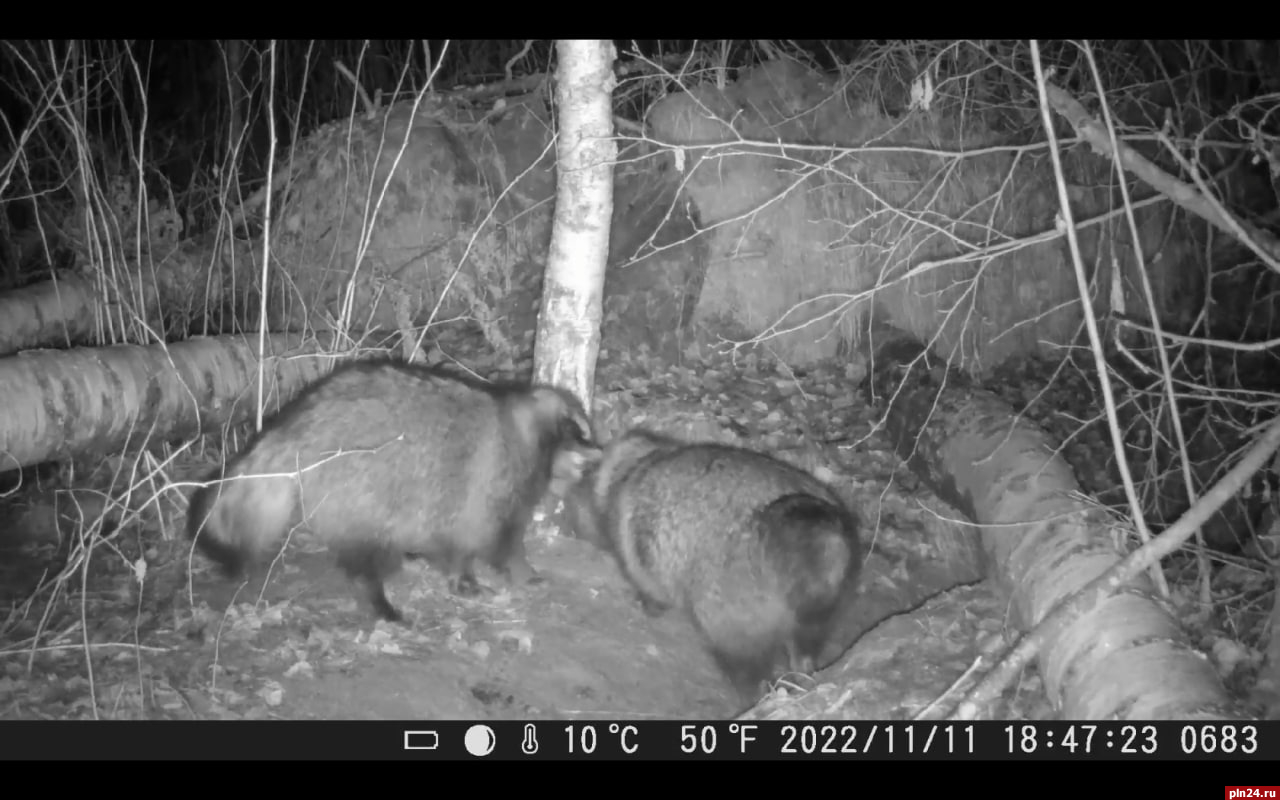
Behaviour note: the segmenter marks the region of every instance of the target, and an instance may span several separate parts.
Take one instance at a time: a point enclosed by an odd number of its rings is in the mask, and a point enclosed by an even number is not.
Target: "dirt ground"
[[[450,595],[443,576],[424,562],[411,562],[388,586],[389,597],[407,613],[407,626],[375,620],[322,549],[299,544],[271,572],[242,583],[225,582],[195,555],[189,584],[184,543],[175,544],[169,559],[149,576],[150,592],[108,593],[85,600],[93,622],[94,693],[100,712],[105,704],[116,716],[193,719],[723,719],[745,710],[713,664],[690,624],[676,611],[655,619],[646,616],[611,559],[590,545],[569,537],[530,536],[529,559],[544,581],[512,591],[496,574],[479,573],[489,590],[474,599]],[[90,707],[83,650],[74,627],[38,649],[35,672],[27,678],[12,649],[0,687],[9,689],[5,718],[86,717]],[[865,574],[864,598],[841,632],[837,651],[909,600],[892,586],[890,559],[873,555]],[[867,713],[896,716],[907,685],[930,671],[920,662],[908,668],[869,668],[879,685]],[[833,679],[850,680],[845,658],[814,676],[786,676],[776,694],[784,699]],[[964,659],[942,668],[926,695],[935,696],[965,667]],[[889,662],[902,659],[901,642],[917,639],[915,632],[900,630],[885,641]],[[943,615],[973,613],[973,603],[965,600]],[[913,663],[922,659],[919,646],[907,655]],[[973,643],[972,630],[960,635],[967,648]]]
[[[0,540],[0,586],[14,606],[0,631],[0,718],[227,719],[723,719],[746,711],[714,665],[689,622],[675,610],[658,619],[648,618],[610,557],[586,543],[559,534],[554,502],[542,506],[527,538],[530,563],[545,580],[513,590],[490,572],[478,576],[491,590],[469,599],[449,594],[443,576],[425,562],[411,562],[388,586],[389,597],[410,619],[407,626],[376,622],[323,550],[301,541],[291,545],[269,574],[242,584],[225,582],[180,535],[184,501],[98,537],[85,537],[83,525],[61,535],[81,544],[70,564],[53,581],[33,549],[34,530]],[[946,511],[917,484],[871,430],[876,413],[861,404],[842,365],[798,375],[753,365],[661,370],[632,363],[597,385],[650,419],[706,418],[707,424],[739,431],[763,450],[806,449],[809,468],[822,468],[862,518],[865,556],[859,601],[847,615],[815,676],[786,676],[752,713],[904,719],[936,702],[971,667],[983,646],[1003,640],[1005,611],[964,552]],[[1000,714],[1020,718],[1047,714],[1038,678],[1028,673]],[[192,463],[189,481],[209,467]]]

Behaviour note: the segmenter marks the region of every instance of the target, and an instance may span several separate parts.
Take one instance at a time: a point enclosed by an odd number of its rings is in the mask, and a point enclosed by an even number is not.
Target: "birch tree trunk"
[[[28,352],[0,360],[0,471],[69,457],[111,453],[155,441],[180,440],[250,419],[256,410],[257,337],[197,338],[168,346],[121,346]],[[305,343],[299,334],[279,334],[268,337],[267,396],[271,411],[327,371],[332,358],[318,354],[319,345]]]
[[[610,40],[562,40],[557,43],[558,67],[556,93],[559,125],[557,145],[557,196],[554,223],[537,327],[534,360],[534,380],[561,386],[580,396],[589,412],[592,402],[594,373],[600,342],[601,306],[612,214],[612,172],[617,153],[612,124],[611,95],[614,84],[612,66],[616,53]]]
[[[1028,632],[1061,602],[1107,572],[1125,556],[1123,529],[1111,515],[1080,496],[1076,477],[1049,436],[994,395],[973,386],[927,354],[923,346],[903,336],[877,342],[873,374],[867,385],[873,401],[888,405],[885,426],[897,453],[939,496],[967,514],[980,528],[988,575],[1008,593],[1013,624]],[[1057,631],[1039,652],[1038,664],[1051,702],[1067,720],[1229,718],[1246,716],[1226,691],[1213,665],[1193,647],[1178,623],[1161,604],[1145,571]]]
[[[0,294],[0,357],[35,347],[68,347],[88,341],[100,323],[100,303],[97,293],[89,280],[70,272],[59,272],[51,279]]]

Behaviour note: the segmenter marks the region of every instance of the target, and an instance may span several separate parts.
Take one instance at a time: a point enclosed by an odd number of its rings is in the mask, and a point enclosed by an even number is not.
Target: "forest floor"
[[[747,711],[722,678],[688,621],[675,610],[657,619],[646,616],[610,556],[559,532],[554,499],[541,508],[527,538],[530,564],[547,580],[512,590],[488,572],[478,576],[490,589],[471,599],[449,594],[443,576],[419,560],[387,584],[389,597],[409,617],[407,626],[375,621],[320,547],[293,544],[267,577],[236,585],[223,581],[180,535],[185,502],[173,503],[164,524],[121,526],[90,549],[94,556],[56,581],[40,580],[41,554],[28,537],[0,540],[0,587],[13,606],[0,632],[0,719],[460,719],[473,720],[604,719],[721,719]],[[906,719],[939,700],[991,644],[1005,641],[1007,611],[967,550],[965,525],[906,471],[873,429],[878,415],[865,405],[850,367],[833,362],[795,371],[751,359],[716,358],[677,368],[641,357],[601,368],[596,392],[632,423],[674,421],[674,430],[715,429],[801,464],[829,480],[861,516],[866,551],[858,604],[842,622],[822,669],[812,676],[785,676],[751,713],[765,716]],[[991,713],[1007,720],[1050,716],[1040,679],[1030,668]],[[207,461],[186,466],[171,480],[194,481],[211,466]]]

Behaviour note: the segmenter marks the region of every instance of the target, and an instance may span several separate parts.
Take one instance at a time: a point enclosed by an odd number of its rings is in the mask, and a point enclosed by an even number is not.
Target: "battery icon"
[[[404,750],[436,750],[438,747],[439,739],[437,731],[433,730],[406,730],[404,733]]]

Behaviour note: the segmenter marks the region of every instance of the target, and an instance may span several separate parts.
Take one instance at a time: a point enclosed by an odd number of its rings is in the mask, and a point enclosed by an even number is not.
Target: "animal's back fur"
[[[292,527],[300,522],[335,552],[344,569],[358,579],[377,583],[398,567],[401,554],[425,555],[457,572],[469,572],[470,558],[478,557],[520,579],[530,576],[521,541],[531,511],[546,490],[557,449],[581,437],[577,422],[587,420],[576,400],[563,391],[542,387],[481,385],[419,367],[380,362],[345,365],[307,389],[271,420],[245,450],[227,464],[223,483],[203,488],[192,500],[189,522],[195,536],[206,553],[232,571],[273,556]]]
[[[745,695],[767,677],[780,657],[786,656],[792,669],[809,670],[828,636],[834,613],[851,600],[861,559],[856,520],[830,488],[803,470],[754,451],[712,443],[688,444],[642,431],[632,431],[610,444],[592,480],[596,514],[587,521],[605,530],[604,538],[651,614],[673,605],[685,610],[706,638],[718,662]]]

